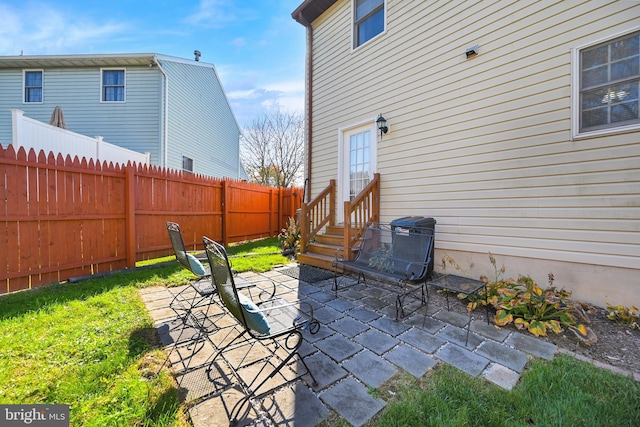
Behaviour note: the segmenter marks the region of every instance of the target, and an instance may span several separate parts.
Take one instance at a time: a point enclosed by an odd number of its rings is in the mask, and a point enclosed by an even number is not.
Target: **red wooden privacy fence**
[[[230,180],[222,180],[145,165],[116,165],[69,158],[19,149],[17,154],[11,144],[6,150],[0,145],[0,248],[0,294],[31,288],[77,276],[93,274],[131,267],[138,261],[173,254],[164,223],[171,221],[179,223],[183,231],[185,243],[189,249],[201,249],[204,235],[224,244],[277,235],[301,204],[302,189],[272,188]]]

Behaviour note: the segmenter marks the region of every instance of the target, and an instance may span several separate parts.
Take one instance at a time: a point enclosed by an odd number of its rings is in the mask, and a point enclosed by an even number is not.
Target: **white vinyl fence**
[[[137,152],[103,141],[102,137],[98,136],[94,138],[76,133],[33,119],[24,116],[24,112],[15,108],[12,112],[12,129],[13,145],[16,150],[21,146],[28,152],[31,147],[37,154],[41,149],[46,153],[50,152],[59,153],[63,155],[78,156],[79,160],[83,158],[109,162],[125,164],[130,161],[140,164],[149,164],[150,154]]]

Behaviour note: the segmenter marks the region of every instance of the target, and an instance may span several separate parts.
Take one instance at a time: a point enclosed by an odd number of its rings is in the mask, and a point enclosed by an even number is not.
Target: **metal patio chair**
[[[195,316],[196,324],[205,333],[211,332],[213,325],[207,323],[209,319],[211,306],[216,303],[217,290],[212,280],[209,266],[200,262],[208,260],[205,251],[193,254],[187,251],[183,240],[181,229],[178,224],[173,222],[166,222],[168,232],[177,261],[186,269],[198,278],[187,287],[174,296],[169,306],[176,314],[181,323],[187,324],[190,316]],[[238,284],[240,288],[254,287],[245,281]],[[233,275],[238,274],[232,269]]]
[[[166,226],[176,259],[182,266],[199,279],[189,284],[190,285],[174,296],[169,306],[185,325],[188,321],[190,316],[195,315],[197,310],[201,311],[201,320],[207,319],[210,307],[214,302],[213,298],[217,293],[216,286],[212,283],[210,269],[201,263],[199,259],[194,254],[187,252],[183,239],[181,230],[178,224],[173,222],[167,222]],[[205,324],[201,322],[198,324]]]
[[[292,375],[283,376],[282,368],[291,368],[291,363],[295,356],[300,361],[316,385],[316,380],[298,351],[303,342],[303,331],[307,330],[312,334],[317,333],[320,327],[319,321],[313,318],[313,307],[308,303],[299,301],[291,302],[275,296],[275,283],[273,292],[261,292],[258,302],[238,291],[225,248],[211,239],[204,237],[205,250],[211,267],[213,282],[217,288],[220,298],[229,312],[238,323],[238,334],[219,348],[207,368],[209,379],[214,381],[211,377],[212,368],[219,356],[230,366],[243,389],[245,395],[228,413],[230,422],[235,424],[243,407],[253,398],[259,398],[275,388],[267,382],[279,374],[287,384],[305,375],[294,370]],[[259,343],[269,350],[256,360],[252,357],[244,357],[239,360],[224,356],[243,346],[251,348]],[[253,366],[251,378],[245,378],[237,372],[249,366]]]

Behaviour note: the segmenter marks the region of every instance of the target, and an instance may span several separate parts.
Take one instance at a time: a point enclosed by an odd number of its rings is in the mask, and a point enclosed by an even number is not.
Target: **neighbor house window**
[[[182,169],[185,171],[193,172],[193,159],[185,156],[183,156],[182,159]]]
[[[121,69],[102,69],[101,100],[104,102],[125,102],[125,70]]]
[[[24,103],[43,103],[43,70],[35,70],[33,71],[24,71]]]
[[[631,125],[640,125],[639,109],[640,61],[640,30],[606,42],[579,50],[579,133],[603,130],[617,129]]]
[[[385,11],[384,4],[385,0],[354,0],[354,47],[358,47],[384,31],[385,23]]]

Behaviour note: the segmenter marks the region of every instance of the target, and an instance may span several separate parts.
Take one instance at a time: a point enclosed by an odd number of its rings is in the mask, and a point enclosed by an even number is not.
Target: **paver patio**
[[[471,322],[469,342],[465,345],[469,317],[431,304],[396,322],[392,286],[381,284],[355,285],[335,293],[331,289],[332,278],[309,284],[275,269],[264,274],[242,273],[242,277],[250,281],[271,280],[278,284],[278,295],[310,302],[314,308],[314,315],[322,323],[319,333],[311,336],[307,331],[300,352],[318,382],[314,386],[308,373],[292,383],[286,382],[296,374],[301,364],[292,364],[290,372],[270,381],[273,391],[261,399],[253,399],[238,425],[267,426],[314,426],[326,419],[333,412],[355,426],[363,425],[386,406],[384,400],[372,396],[369,389],[378,387],[402,369],[415,377],[420,377],[438,363],[448,363],[473,376],[480,376],[501,388],[512,389],[531,356],[551,359],[557,350],[554,345],[519,333],[487,325],[484,311],[478,310]],[[195,427],[227,425],[226,411],[242,398],[242,392],[224,366],[218,366],[218,372],[207,375],[203,365],[215,349],[207,342],[192,344],[188,340],[196,331],[182,333],[183,343],[178,343],[169,360],[187,399],[191,418]],[[181,325],[175,322],[175,314],[167,308],[174,294],[183,288],[149,288],[141,291],[141,296],[151,314],[163,344],[171,349],[180,335]],[[225,339],[232,324],[227,315],[216,319],[216,325],[221,327],[210,340],[215,344]],[[260,350],[254,348],[235,357],[261,359]],[[199,345],[195,354],[188,345]]]

